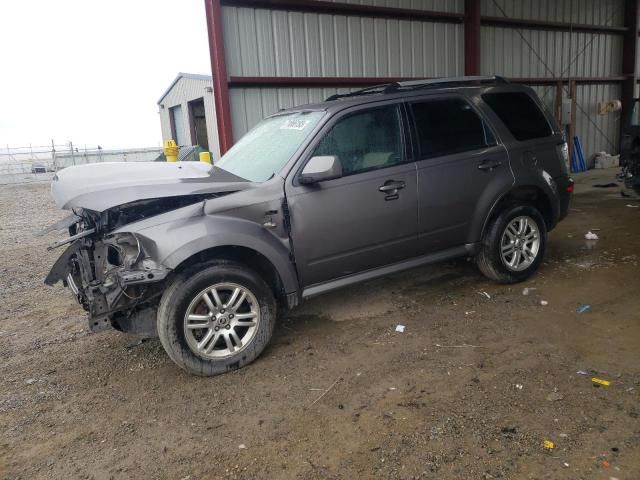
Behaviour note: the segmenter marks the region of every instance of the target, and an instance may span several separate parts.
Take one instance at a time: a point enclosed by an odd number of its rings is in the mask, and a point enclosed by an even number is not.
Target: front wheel
[[[158,332],[160,340],[169,357],[179,366],[190,373],[202,376],[212,376],[243,367],[257,358],[269,342],[275,326],[276,304],[272,291],[260,276],[248,268],[232,262],[218,261],[178,276],[164,293],[158,311]]]
[[[514,283],[522,281],[528,278],[536,272],[542,261],[546,244],[547,234],[545,222],[541,214],[535,207],[528,205],[517,205],[505,209],[492,221],[482,242],[481,247],[476,259],[477,264],[482,273],[489,278],[500,283]]]

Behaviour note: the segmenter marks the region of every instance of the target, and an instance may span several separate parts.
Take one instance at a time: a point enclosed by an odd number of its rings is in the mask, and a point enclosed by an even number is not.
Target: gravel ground
[[[47,252],[46,247],[56,236],[36,238],[31,233],[64,216],[50,201],[47,185],[0,186],[0,479],[92,478],[97,479],[343,479],[361,478],[494,479],[640,479],[640,362],[639,268],[640,208],[626,207],[640,201],[621,198],[619,189],[596,190],[587,187],[602,177],[610,181],[613,172],[584,175],[569,218],[551,233],[546,260],[539,274],[523,285],[497,286],[481,277],[470,262],[462,260],[410,271],[319,297],[282,317],[270,346],[253,366],[208,380],[190,376],[172,365],[156,339],[141,343],[116,332],[89,334],[83,312],[61,286],[45,287],[41,282],[60,251]],[[584,233],[596,227],[600,240],[586,243]],[[611,381],[610,386],[594,387],[592,376]],[[575,309],[588,302],[592,310],[580,315]],[[544,449],[543,441],[553,441],[554,449]],[[397,324],[406,325],[404,333],[394,331]]]

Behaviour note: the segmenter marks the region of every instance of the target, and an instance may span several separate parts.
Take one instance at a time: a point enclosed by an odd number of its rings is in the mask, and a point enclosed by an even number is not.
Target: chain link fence
[[[155,161],[163,154],[162,148],[103,149],[99,146],[90,148],[86,147],[79,148],[70,143],[62,145],[53,144],[48,146],[10,147],[8,146],[0,150],[0,185],[27,183],[50,181],[58,170],[75,165],[106,162],[122,162]]]

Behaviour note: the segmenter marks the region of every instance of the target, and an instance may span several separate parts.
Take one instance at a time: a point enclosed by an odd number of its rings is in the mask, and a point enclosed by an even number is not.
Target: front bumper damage
[[[46,284],[53,285],[60,281],[70,289],[76,299],[88,313],[89,328],[94,332],[112,328],[146,336],[155,336],[155,316],[156,306],[163,289],[164,281],[171,270],[155,262],[149,255],[154,246],[150,240],[134,233],[115,233],[102,236],[97,234],[94,229],[85,229],[81,220],[69,228],[71,242],[52,268],[45,280]],[[54,248],[65,242],[59,242]]]

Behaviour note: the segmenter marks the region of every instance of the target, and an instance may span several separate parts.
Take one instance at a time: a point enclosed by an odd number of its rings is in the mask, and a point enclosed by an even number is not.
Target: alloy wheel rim
[[[261,318],[259,305],[257,299],[249,289],[234,283],[225,282],[212,285],[199,292],[190,303],[184,317],[184,335],[190,349],[197,355],[206,359],[221,359],[230,357],[245,349],[255,338]]]
[[[540,232],[537,222],[532,218],[528,216],[518,216],[510,221],[503,233],[500,244],[501,257],[504,264],[510,271],[523,271],[532,265],[537,257],[540,249]]]

